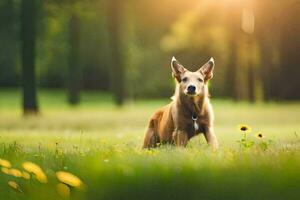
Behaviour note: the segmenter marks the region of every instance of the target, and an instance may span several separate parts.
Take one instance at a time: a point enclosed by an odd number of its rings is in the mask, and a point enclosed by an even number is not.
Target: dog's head
[[[175,78],[179,85],[180,92],[181,92],[186,95],[192,97],[199,96],[205,93],[205,87],[207,83],[213,76],[214,63],[214,59],[212,58],[195,72],[192,72],[188,70],[182,65],[173,57],[171,62],[172,74],[174,78]]]

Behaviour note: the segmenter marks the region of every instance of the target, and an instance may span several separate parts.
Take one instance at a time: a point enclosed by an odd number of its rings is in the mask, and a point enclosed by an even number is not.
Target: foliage
[[[124,71],[126,96],[130,98],[149,97],[163,97],[170,96],[173,91],[173,86],[169,66],[171,56],[176,55],[189,69],[194,70],[212,56],[216,59],[216,67],[214,79],[211,85],[211,91],[214,96],[234,98],[238,100],[246,100],[257,101],[281,98],[288,99],[297,99],[297,90],[299,83],[297,77],[297,57],[298,47],[295,41],[299,31],[296,24],[299,15],[296,9],[295,0],[273,2],[269,0],[263,2],[255,0],[238,2],[230,0],[213,1],[199,0],[176,1],[170,0],[141,1],[137,0],[132,0],[122,6],[122,17],[120,22],[122,54],[125,64]],[[37,75],[39,86],[65,88],[68,75],[68,56],[70,51],[68,23],[72,12],[80,17],[80,56],[79,63],[82,76],[82,88],[87,89],[99,89],[103,91],[110,91],[112,81],[110,77],[112,61],[116,55],[111,55],[110,50],[112,45],[109,41],[109,34],[107,22],[109,18],[107,11],[109,0],[88,0],[84,1],[72,0],[50,0],[46,1],[38,1],[37,40]],[[0,24],[0,43],[7,48],[0,50],[0,87],[15,86],[20,84],[20,14],[20,0],[3,0],[0,4],[1,19]],[[251,31],[244,31],[245,27],[250,27]],[[290,77],[290,81],[285,81],[284,77]],[[249,17],[251,24],[245,23]]]

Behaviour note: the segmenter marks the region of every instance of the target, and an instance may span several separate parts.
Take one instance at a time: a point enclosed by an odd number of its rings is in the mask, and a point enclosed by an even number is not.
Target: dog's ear
[[[176,59],[173,55],[171,62],[172,74],[172,76],[179,82],[181,82],[181,76],[186,70]]]
[[[204,75],[205,82],[206,81],[207,81],[211,79],[212,79],[213,75],[214,63],[214,59],[211,57],[209,61],[202,66],[198,71],[202,74]]]

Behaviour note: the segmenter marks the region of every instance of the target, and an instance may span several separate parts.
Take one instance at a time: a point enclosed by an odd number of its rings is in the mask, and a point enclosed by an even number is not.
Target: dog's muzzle
[[[196,87],[192,85],[191,85],[187,87],[187,94],[192,95],[194,95],[196,92]]]

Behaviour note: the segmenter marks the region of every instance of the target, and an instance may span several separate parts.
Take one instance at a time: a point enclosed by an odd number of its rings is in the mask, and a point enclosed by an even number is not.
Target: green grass
[[[207,146],[203,136],[194,137],[186,149],[166,146],[150,151],[140,149],[146,124],[152,112],[169,101],[168,99],[147,101],[143,100],[126,104],[122,109],[113,105],[111,95],[88,92],[83,94],[81,106],[71,107],[65,103],[66,98],[63,91],[40,91],[41,116],[26,118],[22,117],[20,107],[21,103],[20,94],[14,90],[0,90],[0,158],[9,160],[14,168],[22,169],[21,164],[25,161],[31,161],[41,166],[49,180],[47,184],[40,183],[33,178],[29,180],[14,177],[0,172],[0,189],[1,199],[61,199],[54,188],[58,182],[54,172],[62,170],[70,172],[78,176],[86,184],[84,189],[71,188],[71,199],[185,199],[268,199],[298,199],[300,195],[300,142],[299,138],[300,126],[300,103],[288,103],[250,104],[219,100],[212,100],[216,116],[215,127],[221,146],[219,152],[212,152]],[[248,138],[256,143],[250,148],[242,148],[236,141],[242,139],[242,134],[237,131],[237,124],[249,124],[252,128],[252,132]],[[252,135],[260,131],[265,137],[263,141],[273,140],[264,151],[261,145],[262,141]],[[20,186],[23,192],[18,192],[6,185],[9,180],[15,180]]]

